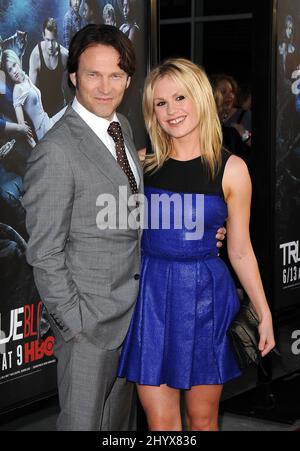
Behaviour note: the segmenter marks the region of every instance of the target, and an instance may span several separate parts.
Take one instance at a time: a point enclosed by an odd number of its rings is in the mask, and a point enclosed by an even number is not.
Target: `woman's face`
[[[286,26],[286,35],[289,41],[290,40],[291,40],[293,33],[293,23],[291,21],[287,21]]]
[[[220,91],[223,97],[223,107],[224,111],[229,111],[233,108],[234,104],[235,97],[233,89],[231,83],[227,80],[222,80],[217,83],[217,87]]]
[[[154,87],[154,112],[159,123],[162,128],[171,138],[176,139],[190,138],[195,137],[197,140],[199,137],[199,120],[197,111],[194,102],[186,96],[186,94],[182,88],[170,77],[167,75],[157,81]]]
[[[21,83],[22,79],[22,70],[17,62],[13,61],[6,61],[6,70],[8,75],[14,83]]]

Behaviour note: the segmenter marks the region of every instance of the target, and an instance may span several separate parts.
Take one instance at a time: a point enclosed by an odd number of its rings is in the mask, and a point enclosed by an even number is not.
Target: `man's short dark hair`
[[[70,44],[68,61],[67,65],[68,73],[77,73],[78,69],[80,56],[86,49],[95,45],[100,44],[113,47],[120,55],[119,67],[127,73],[127,75],[131,77],[135,71],[136,61],[134,49],[132,43],[128,37],[118,29],[115,27],[110,25],[96,24],[91,24],[86,26],[76,33],[73,37]],[[74,87],[70,79],[68,79],[68,83],[71,88],[75,88]]]
[[[57,37],[58,33],[57,24],[54,18],[48,17],[50,18],[45,19],[44,23],[43,21],[43,26],[42,30],[44,34],[45,33],[46,29],[51,32],[53,32]]]

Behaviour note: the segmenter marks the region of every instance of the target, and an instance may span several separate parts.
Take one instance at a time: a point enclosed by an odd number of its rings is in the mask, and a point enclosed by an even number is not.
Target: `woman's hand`
[[[224,245],[223,244],[222,242],[225,238],[226,232],[226,228],[224,227],[220,227],[222,228],[219,228],[216,235],[217,243],[217,247],[220,248]]]
[[[251,146],[251,133],[248,132],[242,124],[234,123],[231,126],[236,129],[236,130],[239,134],[243,142],[249,146],[250,148]],[[248,133],[248,137],[244,142],[243,136],[245,133],[246,132]]]
[[[30,139],[34,136],[32,136],[32,131],[31,129],[25,121],[24,123],[20,124],[18,124],[19,126],[18,130],[20,133],[25,134],[28,139]]]
[[[270,313],[267,314],[267,315],[263,317],[259,324],[258,328],[260,339],[258,347],[261,352],[262,357],[263,357],[269,353],[275,346],[275,342],[272,322],[272,318]]]
[[[241,138],[242,136],[245,132],[246,131],[245,127],[241,124],[235,123],[234,122],[231,126],[236,129],[236,131],[240,134]]]

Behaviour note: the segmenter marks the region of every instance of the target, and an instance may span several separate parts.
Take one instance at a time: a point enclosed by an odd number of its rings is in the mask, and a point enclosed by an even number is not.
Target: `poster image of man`
[[[85,19],[80,15],[81,0],[69,0],[69,8],[64,17],[63,26],[64,44],[65,48],[69,49],[70,42],[73,36],[82,28],[86,25]]]
[[[63,89],[63,84],[64,72],[66,68],[68,55],[68,50],[57,42],[58,36],[58,29],[57,24],[54,18],[47,18],[43,23],[42,32],[43,40],[35,46],[31,53],[29,61],[29,77],[32,83],[40,89],[42,102],[45,111],[50,117],[54,115],[66,105]],[[49,86],[51,86],[51,92],[49,92]]]

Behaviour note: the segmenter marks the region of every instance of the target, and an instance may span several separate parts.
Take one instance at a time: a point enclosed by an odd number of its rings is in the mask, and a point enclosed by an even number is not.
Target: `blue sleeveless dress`
[[[239,308],[239,304],[234,283],[227,267],[218,255],[215,236],[219,227],[223,226],[227,216],[227,208],[222,191],[222,177],[229,154],[223,153],[222,167],[214,181],[209,180],[206,168],[200,157],[186,162],[169,159],[160,170],[145,179],[145,193],[147,204],[145,227],[142,239],[142,262],[139,293],[133,317],[122,348],[118,371],[118,376],[140,384],[156,386],[164,384],[174,388],[185,389],[198,385],[222,384],[240,375],[240,371],[230,347],[226,334],[229,325]]]

